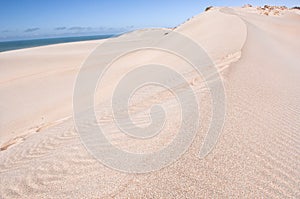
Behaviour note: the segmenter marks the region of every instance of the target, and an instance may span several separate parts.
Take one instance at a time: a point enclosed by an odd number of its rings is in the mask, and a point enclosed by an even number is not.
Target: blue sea
[[[86,36],[70,37],[54,38],[40,39],[26,40],[10,41],[0,42],[0,52],[27,48],[34,47],[49,45],[54,44],[64,43],[82,41],[95,40],[104,39],[116,36],[117,35],[97,35],[95,36]]]

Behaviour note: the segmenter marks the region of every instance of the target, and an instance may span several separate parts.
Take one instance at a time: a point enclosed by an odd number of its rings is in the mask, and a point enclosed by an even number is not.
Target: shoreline
[[[107,35],[97,35],[72,37],[59,37],[51,38],[31,39],[22,40],[2,41],[0,43],[0,53],[13,51],[17,50],[28,49],[39,47],[44,47],[59,44],[63,44],[79,42],[92,41],[113,38],[120,36],[120,34],[111,34]]]

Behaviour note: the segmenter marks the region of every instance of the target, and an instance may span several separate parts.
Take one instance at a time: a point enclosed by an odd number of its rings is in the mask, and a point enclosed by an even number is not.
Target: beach
[[[116,38],[60,44],[10,51],[0,53],[0,175],[0,198],[200,198],[300,198],[300,48],[300,10],[281,7],[271,7],[259,8],[247,6],[243,8],[233,7],[215,7],[194,17],[174,29],[160,29],[166,34],[157,35],[151,30],[138,30]],[[185,36],[201,47],[212,61],[224,85],[225,107],[224,124],[213,149],[203,159],[199,158],[199,152],[207,134],[213,114],[212,95],[205,82],[189,64],[179,57],[168,53],[151,49],[129,53],[112,64],[107,76],[102,78],[103,86],[95,89],[95,103],[97,102],[97,122],[101,123],[110,141],[119,148],[134,153],[149,153],[157,151],[171,143],[179,129],[180,115],[180,107],[188,107],[185,111],[190,112],[196,110],[187,104],[179,105],[172,93],[166,89],[151,87],[139,90],[130,102],[133,122],[142,127],[150,123],[149,108],[154,104],[162,104],[166,109],[166,122],[161,135],[145,140],[138,140],[123,134],[115,125],[113,116],[109,110],[114,88],[121,78],[125,74],[142,65],[157,63],[171,67],[187,79],[187,83],[178,82],[181,90],[191,86],[199,106],[199,127],[191,144],[182,156],[173,163],[161,169],[146,173],[129,173],[116,170],[103,164],[93,156],[82,142],[74,117],[74,91],[78,75],[86,61],[99,45],[111,40],[114,45],[108,47],[99,57],[115,53],[121,44],[147,41],[141,36],[145,32],[149,32],[149,43],[163,37],[167,41],[172,32]],[[94,74],[98,66],[90,64],[83,71]],[[183,120],[189,126],[193,126],[192,118]],[[176,48],[184,48],[178,44]],[[89,124],[84,124],[87,130]]]

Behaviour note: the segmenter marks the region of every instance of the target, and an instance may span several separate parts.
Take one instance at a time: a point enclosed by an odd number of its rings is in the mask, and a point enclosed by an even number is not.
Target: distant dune
[[[184,35],[198,44],[205,50],[216,66],[220,74],[224,85],[226,98],[226,116],[224,126],[216,145],[210,154],[203,159],[196,157],[205,138],[212,114],[210,93],[202,79],[192,70],[187,70],[189,64],[164,52],[147,50],[140,52],[134,52],[114,63],[109,75],[103,79],[105,86],[95,97],[99,105],[98,119],[111,134],[107,135],[118,147],[135,152],[149,152],[158,150],[168,144],[178,129],[178,106],[176,100],[165,89],[149,88],[141,91],[132,102],[133,119],[140,126],[148,124],[150,119],[144,113],[152,104],[159,103],[164,104],[170,111],[163,135],[146,141],[140,141],[125,137],[115,125],[111,114],[102,111],[101,106],[106,110],[110,92],[118,79],[125,73],[142,64],[159,63],[174,67],[188,79],[189,84],[196,93],[199,101],[200,127],[193,143],[187,152],[173,164],[153,173],[134,175],[121,172],[108,168],[93,158],[84,147],[75,129],[73,118],[73,94],[75,81],[81,66],[96,47],[107,40],[99,40],[46,46],[0,53],[0,198],[156,198],[296,198],[300,198],[300,14],[300,10],[274,6],[254,7],[248,5],[241,8],[213,7],[173,29],[164,29],[167,34],[159,36],[168,38],[168,32],[173,31]],[[139,30],[117,38],[115,45],[101,56],[114,52],[122,42],[139,42],[141,33],[148,30]],[[95,67],[91,66],[87,72],[94,73]],[[148,39],[155,41],[157,36]]]

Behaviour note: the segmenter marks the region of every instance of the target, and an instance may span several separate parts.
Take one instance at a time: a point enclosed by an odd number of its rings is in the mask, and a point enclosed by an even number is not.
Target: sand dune
[[[99,45],[107,40],[62,44],[0,53],[0,106],[1,110],[0,121],[0,198],[157,198],[200,198],[204,197],[219,198],[263,198],[300,198],[300,62],[298,57],[300,53],[300,14],[298,10],[291,10],[284,8],[256,8],[248,6],[244,8],[214,8],[193,18],[173,30],[165,29],[166,33],[174,31],[184,35],[203,47],[218,69],[224,84],[226,99],[226,116],[224,126],[216,145],[210,154],[203,159],[199,159],[198,154],[209,127],[212,114],[211,94],[203,80],[186,62],[165,52],[149,50],[131,53],[113,64],[107,76],[103,78],[104,86],[96,91],[96,109],[98,121],[108,133],[109,140],[118,147],[131,152],[153,152],[169,144],[177,132],[180,119],[179,106],[174,97],[168,90],[154,87],[142,88],[130,101],[130,111],[137,126],[146,126],[150,121],[147,111],[153,104],[161,103],[166,109],[167,121],[161,134],[148,140],[137,140],[123,134],[115,125],[110,110],[110,97],[113,87],[123,74],[143,64],[159,63],[173,67],[188,79],[189,85],[178,83],[181,90],[190,85],[196,94],[199,105],[200,125],[193,143],[186,153],[175,163],[158,171],[145,174],[129,174],[108,168],[95,159],[84,147],[74,125],[72,103],[72,99],[75,81],[81,66],[89,55]],[[168,37],[168,34],[150,36],[147,41],[141,39],[142,32],[152,30],[140,30],[122,36],[116,39],[114,45],[99,57],[116,53],[121,43],[154,42],[161,37]],[[94,73],[98,67],[91,65],[86,72]]]

